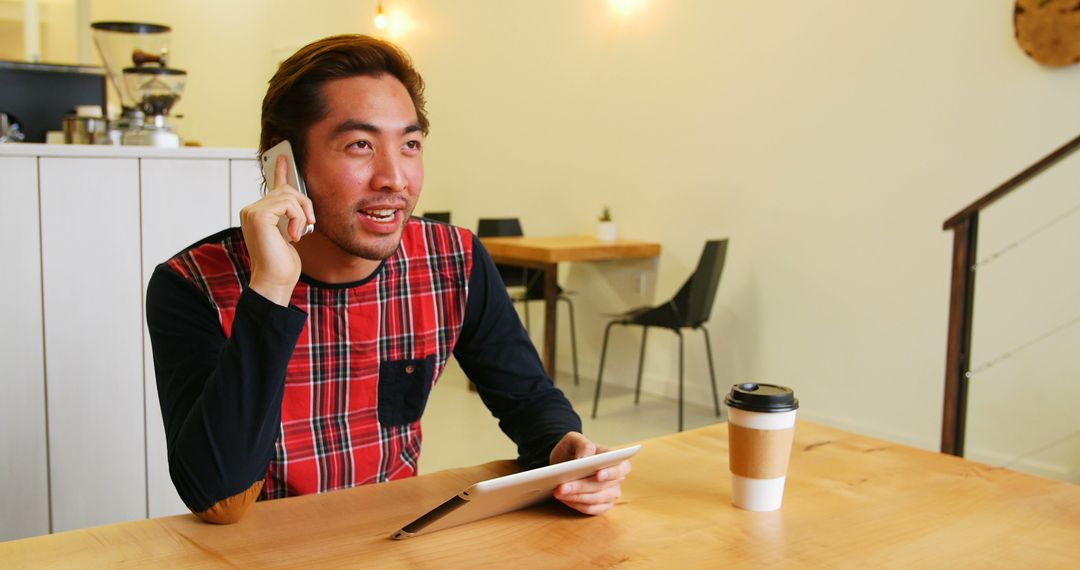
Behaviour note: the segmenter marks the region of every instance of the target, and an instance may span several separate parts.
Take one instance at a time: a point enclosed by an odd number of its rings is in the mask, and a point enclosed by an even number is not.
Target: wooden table
[[[138,521],[0,543],[0,565],[6,568],[154,566],[453,568],[576,568],[613,566],[683,568],[889,567],[894,568],[1076,568],[1080,562],[1080,487],[870,438],[808,422],[798,423],[784,507],[773,513],[753,513],[731,507],[725,423],[645,441],[618,506],[602,517],[584,517],[554,503],[403,541],[386,538],[419,511],[434,505],[471,483],[513,468],[509,461],[435,473],[411,479],[325,494],[257,503],[242,521],[232,526],[205,525],[190,515]]]
[[[542,355],[546,371],[554,380],[556,373],[556,334],[557,268],[559,262],[582,261],[602,261],[658,257],[662,247],[657,243],[628,240],[605,242],[590,236],[569,236],[539,237],[524,236],[520,237],[490,237],[480,238],[496,263],[523,267],[540,270],[543,274],[544,300],[544,338]]]

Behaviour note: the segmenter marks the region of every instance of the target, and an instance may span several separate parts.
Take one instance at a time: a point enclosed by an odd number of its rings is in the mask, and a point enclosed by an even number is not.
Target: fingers
[[[610,510],[614,505],[614,499],[609,501],[605,500],[597,503],[577,502],[565,499],[558,499],[564,504],[577,511],[587,515],[600,515]],[[616,495],[615,499],[619,498]]]
[[[288,184],[287,176],[288,172],[288,164],[286,156],[282,155],[278,155],[275,167],[275,171],[274,186],[271,190],[275,189]]]
[[[622,481],[630,474],[632,467],[629,460],[625,460],[614,466],[598,471],[595,476],[597,481],[601,482],[612,481]]]
[[[309,198],[297,190],[288,179],[289,165],[287,157],[282,155],[276,158],[274,181],[273,187],[264,198],[269,200],[263,205],[269,206],[269,211],[278,215],[276,223],[281,234],[287,241],[297,242],[309,233],[315,222],[313,207]],[[298,209],[292,207],[292,204],[285,203],[283,209],[280,203],[275,206],[275,195],[289,195],[298,202]]]
[[[585,444],[578,447],[575,451],[575,458],[589,457],[596,454],[600,451],[598,447],[590,441]]]
[[[590,483],[587,479],[564,484],[556,490],[555,497],[568,506],[585,514],[594,515],[603,513],[610,509],[621,496],[621,485],[622,479],[601,483]]]
[[[572,508],[585,514],[596,515],[608,511],[621,496],[621,484],[631,471],[631,463],[627,460],[616,465],[599,470],[589,477],[562,484],[554,491],[555,498]],[[579,432],[569,432],[555,445],[550,454],[550,463],[554,464],[578,458],[587,457],[610,450],[605,447],[596,445]]]
[[[611,487],[620,485],[631,472],[631,462],[627,460],[614,466],[599,470],[592,476],[563,484],[556,490],[556,494],[565,496],[582,493],[587,494],[594,493]]]
[[[560,485],[553,496],[568,506],[585,514],[595,515],[603,513],[610,509],[621,496],[621,484],[630,472],[631,466],[629,461],[624,461],[618,465],[600,470],[592,476]]]
[[[305,197],[297,193],[293,196],[291,192],[285,202],[286,209],[283,218],[287,219],[288,235],[288,239],[293,242],[299,242],[306,234],[305,228],[309,224],[308,211],[310,209],[310,201]],[[304,202],[309,204],[305,209]]]
[[[549,457],[549,463],[558,463],[578,458],[591,456],[597,454],[597,446],[582,434],[578,432],[568,432],[556,445],[552,450]]]
[[[304,225],[302,236],[310,234],[314,231],[315,217],[312,201],[307,196],[301,195],[304,199],[300,201],[302,207],[306,222]]]
[[[292,204],[287,204],[286,214],[279,218],[278,226],[281,231],[283,237],[290,242],[298,242],[303,236],[303,223],[300,219],[300,214],[303,210]]]
[[[241,211],[241,219],[247,218],[251,221],[256,221],[262,215],[281,217],[287,215],[291,218],[298,218],[308,224],[315,224],[315,218],[312,201],[306,196],[288,185],[277,186],[257,201],[244,207]]]
[[[314,222],[313,208],[309,199],[286,186],[277,188],[255,203],[248,206],[241,210],[241,226],[268,237],[270,229],[276,226],[286,241],[299,241],[305,234],[305,227]]]
[[[287,241],[297,242],[307,234],[306,228],[315,223],[315,218],[311,199],[286,185],[277,187],[257,202],[246,208],[242,212],[242,217],[246,215],[252,224],[273,224],[277,226],[281,234]]]

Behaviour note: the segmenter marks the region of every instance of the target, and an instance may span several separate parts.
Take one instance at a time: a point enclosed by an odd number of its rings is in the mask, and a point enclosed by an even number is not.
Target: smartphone
[[[263,178],[268,192],[278,184],[275,178],[277,161],[279,156],[285,156],[287,160],[287,177],[286,182],[305,196],[307,196],[306,185],[298,170],[290,141],[285,140],[267,150],[261,157]],[[289,239],[287,233],[288,219],[285,215],[279,219],[278,226],[283,236]],[[314,224],[307,224],[304,235],[312,233],[314,229]]]

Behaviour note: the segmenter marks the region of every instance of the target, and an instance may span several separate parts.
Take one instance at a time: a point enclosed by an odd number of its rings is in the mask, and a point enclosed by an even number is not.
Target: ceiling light
[[[644,3],[644,0],[607,0],[610,7],[616,12],[622,15],[628,15],[636,11],[642,7]]]
[[[374,24],[375,28],[381,30],[385,28],[387,24],[387,19],[383,9],[382,2],[378,2],[377,11],[376,15],[374,19]]]

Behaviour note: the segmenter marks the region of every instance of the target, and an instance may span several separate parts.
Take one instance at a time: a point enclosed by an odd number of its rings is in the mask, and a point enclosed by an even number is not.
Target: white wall
[[[471,227],[480,216],[519,215],[529,234],[589,232],[603,204],[610,205],[623,235],[663,242],[657,279],[644,299],[636,291],[637,276],[653,264],[572,266],[561,276],[565,286],[578,291],[583,373],[594,376],[603,321],[599,314],[669,297],[692,268],[705,238],[731,237],[729,259],[711,324],[722,385],[751,380],[785,383],[798,389],[803,416],[936,450],[939,440],[951,235],[940,231],[943,219],[1078,133],[1080,68],[1048,70],[1029,60],[1013,42],[1011,0],[864,2],[853,0],[738,2],[731,0],[646,1],[641,11],[626,18],[614,16],[605,1],[403,0],[385,2],[391,14],[408,16],[408,30],[394,36],[414,57],[427,82],[432,132],[427,148],[427,185],[420,209],[453,210],[454,222]],[[96,0],[94,19],[122,16],[174,25],[176,63],[190,72],[183,134],[209,145],[255,146],[258,132],[258,107],[275,58],[309,40],[340,31],[371,32],[375,1],[167,2]],[[651,343],[646,388],[674,393],[675,341],[655,333]],[[617,351],[610,377],[632,382],[636,336],[613,335]],[[701,342],[691,337],[687,356],[690,395],[707,398]],[[571,364],[564,344],[560,367]]]

